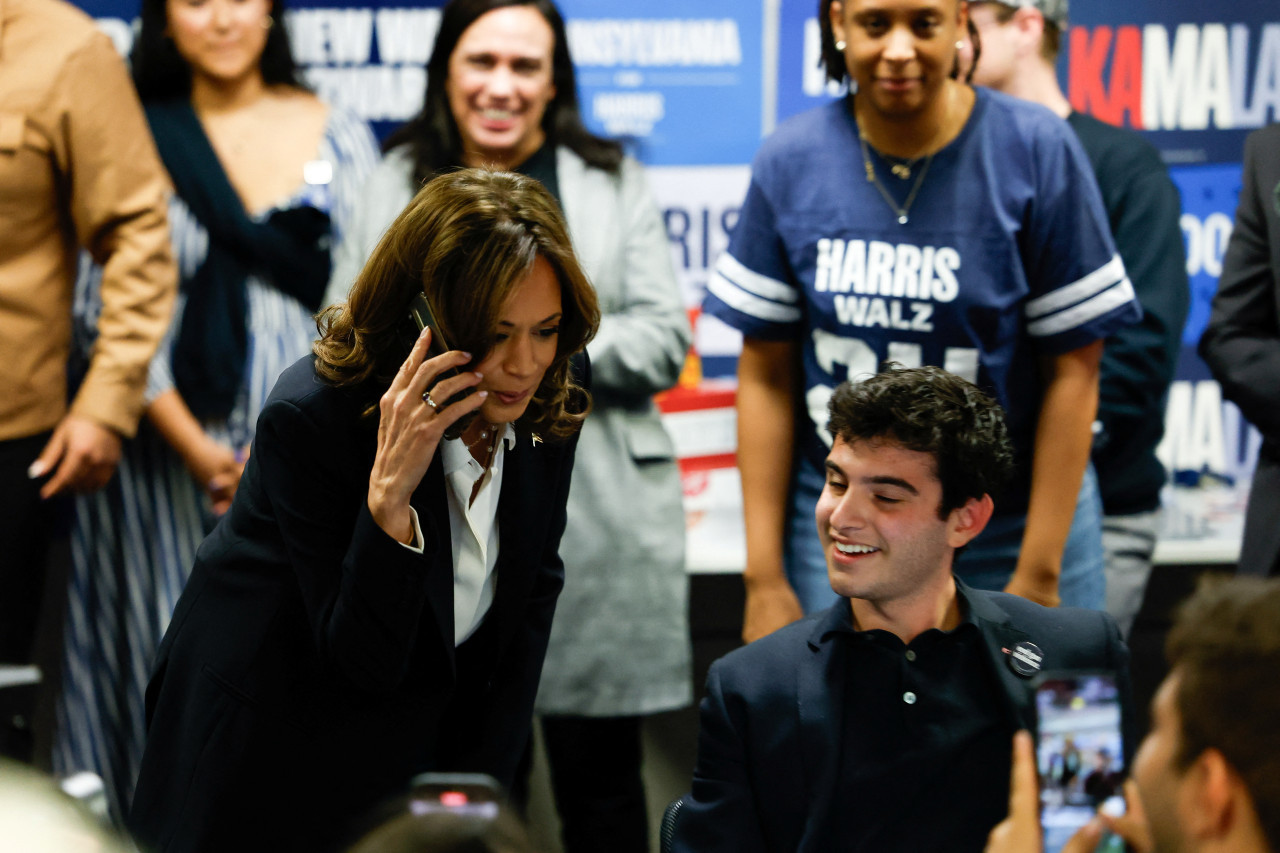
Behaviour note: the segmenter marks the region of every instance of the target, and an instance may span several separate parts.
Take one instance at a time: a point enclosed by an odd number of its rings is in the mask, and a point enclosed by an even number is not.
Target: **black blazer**
[[[821,853],[835,849],[831,837],[834,822],[846,819],[848,805],[833,801],[845,722],[842,710],[849,671],[843,644],[829,631],[845,618],[837,611],[850,605],[844,601],[735,651],[711,665],[701,709],[698,754],[692,789],[678,818],[674,848],[679,853],[759,853],[765,851]],[[1009,716],[1009,733],[1034,726],[1034,695],[1030,678],[1016,674],[1007,663],[1007,651],[1023,640],[1034,643],[1043,652],[1043,669],[1117,670],[1128,732],[1133,732],[1129,707],[1128,654],[1113,620],[1106,613],[1069,608],[1049,609],[1009,594],[969,589],[961,584],[983,637]],[[951,838],[939,837],[933,849],[947,849]]]
[[[1274,575],[1280,565],[1280,123],[1253,132],[1246,141],[1243,179],[1235,221],[1209,320],[1198,349],[1222,387],[1224,397],[1237,405],[1245,417],[1262,432],[1263,443],[1250,495],[1239,565],[1241,574]]]
[[[480,630],[458,648],[454,648],[452,559],[445,487],[439,453],[412,498],[425,540],[424,556],[402,547],[376,525],[367,508],[367,484],[375,453],[376,419],[359,415],[370,401],[321,382],[309,357],[285,370],[260,415],[253,449],[231,509],[204,544],[162,644],[146,697],[148,737],[129,823],[141,842],[160,850],[326,850],[348,841],[353,818],[388,796],[403,792],[412,774],[426,770],[486,771],[509,785],[529,734],[532,707],[564,567],[558,556],[576,440],[542,441],[523,431],[506,455],[498,513],[500,543],[495,598]]]

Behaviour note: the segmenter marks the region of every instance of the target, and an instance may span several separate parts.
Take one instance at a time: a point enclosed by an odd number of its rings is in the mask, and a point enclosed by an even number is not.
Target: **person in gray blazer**
[[[1243,178],[1235,221],[1208,323],[1200,341],[1199,352],[1222,387],[1223,397],[1237,405],[1246,419],[1261,431],[1263,439],[1250,492],[1238,565],[1239,573],[1266,576],[1280,574],[1280,405],[1280,284],[1280,123],[1253,132],[1246,140]]]
[[[562,548],[566,581],[552,632],[537,702],[567,851],[647,851],[647,822],[640,771],[640,718],[690,704],[692,691],[682,493],[673,445],[660,422],[652,395],[675,385],[692,336],[674,275],[665,230],[638,163],[624,156],[620,144],[588,133],[581,121],[563,19],[549,0],[455,0],[444,8],[431,60],[423,111],[388,139],[386,156],[369,180],[364,203],[337,256],[328,302],[342,299],[371,248],[425,178],[440,171],[478,163],[524,173],[541,181],[561,203],[579,259],[596,289],[603,318],[591,348],[594,408],[581,433]]]

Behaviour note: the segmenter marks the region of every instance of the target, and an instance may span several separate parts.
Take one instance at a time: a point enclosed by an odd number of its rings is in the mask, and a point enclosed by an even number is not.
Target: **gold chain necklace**
[[[929,154],[913,159],[890,158],[877,149],[877,154],[888,162],[890,171],[900,179],[908,179],[915,166],[923,160],[923,165],[903,204],[899,205],[877,177],[871,158],[865,131],[856,110],[855,102],[850,100],[850,107],[858,131],[860,148],[867,179],[876,189],[895,214],[900,225],[906,225],[909,220],[909,211],[921,188],[936,153],[935,144],[943,135],[948,124],[946,117],[950,115],[952,102],[954,98],[954,89],[949,89],[944,118],[939,124],[927,146]]]
[[[922,186],[934,156],[932,152],[924,158],[924,164],[901,207],[879,180],[876,174],[870,156],[868,144],[859,122],[859,142],[867,179],[878,191],[892,210],[897,214],[897,220],[900,225],[906,225],[909,220],[909,211],[915,200]]]
[[[906,180],[910,178],[913,170],[916,166],[927,159],[927,157],[920,157],[912,159],[900,158],[885,154],[877,150],[877,154],[888,164],[890,172],[896,177],[902,180]]]

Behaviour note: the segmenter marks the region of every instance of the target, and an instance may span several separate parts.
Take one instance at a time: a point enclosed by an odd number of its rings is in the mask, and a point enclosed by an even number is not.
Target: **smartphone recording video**
[[[442,812],[492,819],[498,815],[501,796],[500,787],[496,780],[486,774],[450,773],[425,773],[413,778],[408,807],[413,814],[420,815]]]
[[[1045,853],[1058,853],[1075,832],[1090,820],[1102,805],[1113,815],[1123,814],[1124,804],[1122,785],[1125,775],[1119,692],[1113,675],[1105,673],[1049,673],[1039,677],[1036,687],[1037,733],[1037,762],[1040,781],[1042,821]],[[1097,850],[1124,853],[1123,841],[1108,835]]]

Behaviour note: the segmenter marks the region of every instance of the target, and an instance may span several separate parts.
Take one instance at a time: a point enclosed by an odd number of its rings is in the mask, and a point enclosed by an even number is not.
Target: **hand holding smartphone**
[[[424,293],[417,293],[410,304],[409,317],[413,325],[413,338],[409,342],[411,347],[414,339],[425,328],[431,328],[431,338],[428,349],[427,360],[451,350],[440,331],[440,325],[436,319],[429,302]],[[447,439],[458,438],[475,418],[477,412],[471,412],[461,418],[446,429],[443,436]],[[442,409],[463,399],[475,391],[475,387],[470,387],[439,404]],[[459,375],[460,371],[452,367],[438,374],[436,381]]]
[[[1125,775],[1120,700],[1114,674],[1101,672],[1043,673],[1035,683],[1037,725],[1036,752],[1040,783],[1041,814],[1045,853],[1057,853],[1080,827],[1089,822],[1101,806],[1113,815],[1124,814],[1123,780]],[[1107,835],[1097,850],[1124,852],[1123,840]]]

